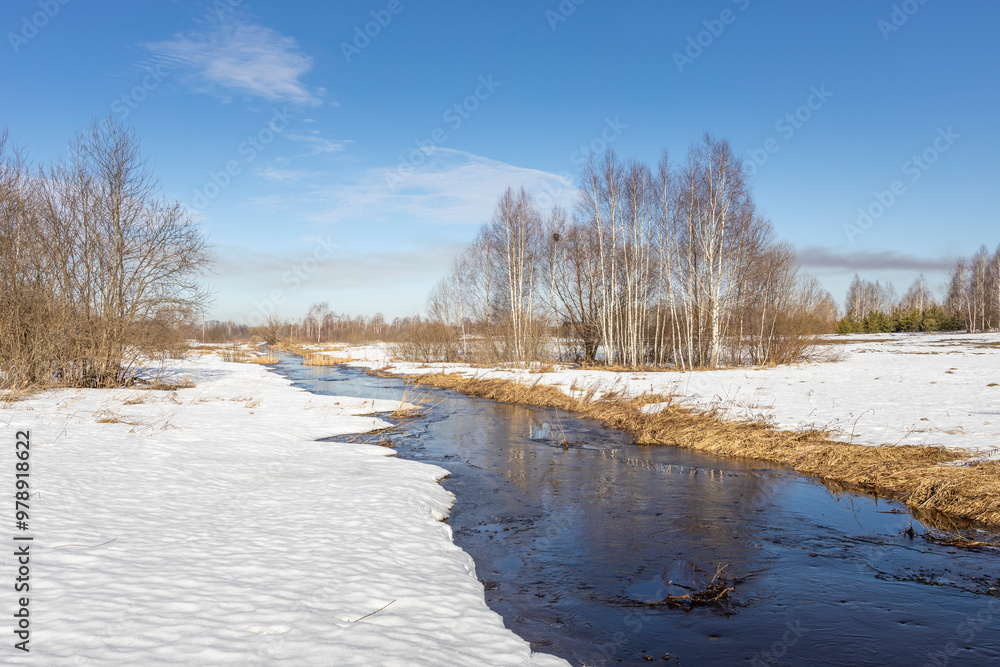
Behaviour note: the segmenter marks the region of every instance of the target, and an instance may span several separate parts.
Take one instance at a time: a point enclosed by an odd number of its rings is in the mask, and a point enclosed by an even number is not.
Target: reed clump
[[[303,355],[303,364],[309,366],[334,366],[352,362],[354,358],[346,357],[339,357],[327,354],[317,353],[312,354]]]
[[[973,461],[974,453],[941,447],[904,445],[867,446],[834,441],[825,430],[783,431],[761,421],[735,421],[724,419],[718,410],[696,411],[678,404],[675,397],[648,395],[632,399],[616,396],[597,398],[594,389],[579,397],[571,397],[557,388],[539,383],[524,384],[504,379],[481,379],[454,373],[443,373],[407,377],[409,381],[422,385],[451,389],[469,395],[500,401],[569,411],[632,434],[637,445],[672,445],[706,451],[723,456],[749,458],[787,466],[801,473],[848,485],[880,496],[898,499],[914,510],[927,514],[942,513],[953,518],[1000,526],[1000,461]],[[654,403],[666,404],[659,412],[644,412],[641,407]]]
[[[279,360],[275,352],[270,349],[259,350],[255,347],[250,347],[233,343],[228,347],[217,351],[224,362],[247,363],[263,365],[270,365],[277,364]]]
[[[276,364],[279,362],[277,355],[270,351],[266,351],[255,355],[251,355],[248,360],[249,363],[264,365],[271,365]]]
[[[303,359],[302,363],[308,366],[329,367],[353,362],[355,360],[350,356],[339,356],[335,353],[341,350],[337,348],[317,351],[315,348],[311,348],[286,342],[278,345],[279,348],[291,354],[297,355]]]
[[[174,391],[182,389],[194,388],[196,385],[189,375],[177,380],[171,380],[158,375],[151,380],[136,379],[135,389],[154,391]]]

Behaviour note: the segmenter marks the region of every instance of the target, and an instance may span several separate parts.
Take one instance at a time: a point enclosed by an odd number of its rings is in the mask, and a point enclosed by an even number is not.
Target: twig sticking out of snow
[[[395,599],[382,607],[351,622],[359,622],[380,612],[395,602]]]
[[[106,542],[96,545],[90,545],[74,544],[62,545],[53,547],[53,549],[72,548],[78,548],[95,549],[106,545],[116,541],[117,538],[114,538]]]

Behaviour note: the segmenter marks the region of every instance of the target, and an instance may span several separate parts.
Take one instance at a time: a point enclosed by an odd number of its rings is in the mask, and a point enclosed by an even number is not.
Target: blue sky
[[[747,0],[612,3],[602,0],[472,3],[403,0],[280,3],[230,0],[89,3],[78,0],[7,0],[0,9],[0,124],[39,161],[57,158],[73,133],[107,114],[134,125],[168,196],[186,201],[210,235],[220,259],[210,281],[218,292],[211,316],[250,321],[272,308],[284,316],[301,316],[311,302],[326,300],[338,312],[397,316],[416,312],[454,254],[489,216],[496,197],[507,184],[532,188],[546,202],[571,204],[581,155],[610,144],[620,155],[654,163],[665,148],[677,159],[706,131],[728,139],[753,164],[756,198],[782,238],[794,244],[805,267],[841,299],[854,271],[905,288],[920,271],[937,285],[953,257],[999,243],[1000,88],[998,82],[1000,5],[989,1],[849,0],[836,3]]]

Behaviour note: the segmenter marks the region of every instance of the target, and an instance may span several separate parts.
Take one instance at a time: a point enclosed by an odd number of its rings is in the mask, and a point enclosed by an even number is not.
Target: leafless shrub
[[[198,280],[211,259],[204,238],[178,203],[163,200],[133,131],[110,120],[94,122],[88,131],[77,136],[66,159],[47,168],[32,169],[20,153],[6,149],[6,134],[0,135],[0,360],[4,385],[11,387],[56,383],[83,386],[113,386],[131,383],[139,359],[180,355],[182,327],[205,305],[207,295]]]
[[[273,315],[269,315],[264,325],[255,331],[255,336],[260,338],[266,345],[271,346],[277,345],[283,338],[282,333],[285,327],[279,318]]]
[[[425,322],[417,326],[413,327],[407,340],[393,344],[392,352],[396,358],[402,361],[411,361],[424,363],[443,362],[448,362],[457,360],[458,337],[452,328],[442,323]]]

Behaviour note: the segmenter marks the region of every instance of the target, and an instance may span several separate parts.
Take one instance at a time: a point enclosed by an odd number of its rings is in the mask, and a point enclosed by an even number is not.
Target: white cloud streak
[[[306,157],[316,155],[326,155],[339,153],[344,151],[351,142],[351,140],[343,140],[335,141],[319,136],[318,131],[311,134],[286,134],[285,138],[305,144],[309,153],[298,157]]]
[[[403,219],[417,223],[478,225],[488,220],[498,197],[509,185],[516,188],[523,186],[534,193],[543,213],[547,213],[554,203],[570,208],[576,200],[577,192],[572,183],[554,174],[539,170],[519,167],[458,150],[438,148],[429,151],[427,163],[413,170],[402,183],[391,189],[388,178],[398,173],[396,166],[370,169],[352,181],[287,197],[288,204],[297,206],[309,202],[314,211],[309,217],[312,222],[333,223],[360,221],[399,221]],[[275,206],[276,200],[270,199],[253,203]]]
[[[232,20],[220,24],[207,31],[176,34],[170,40],[145,44],[165,66],[186,68],[193,72],[195,91],[227,95],[234,92],[262,98],[274,102],[288,102],[296,104],[314,106],[322,104],[318,91],[310,91],[301,79],[312,69],[313,59],[301,52],[295,39],[262,26]]]

